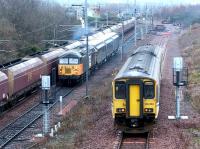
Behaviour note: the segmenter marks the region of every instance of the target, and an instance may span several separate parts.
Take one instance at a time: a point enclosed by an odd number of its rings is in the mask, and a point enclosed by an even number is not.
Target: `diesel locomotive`
[[[89,45],[88,49],[89,55],[89,67],[88,69],[87,67],[87,62],[86,47],[85,42],[86,44],[85,37],[81,42],[82,44],[74,48],[70,47],[67,47],[68,51],[66,53],[59,57],[58,68],[58,77],[60,81],[65,83],[65,85],[73,84],[77,82],[82,82],[85,78],[87,68],[90,72],[91,72],[105,62],[116,53],[117,53],[119,46],[120,41],[120,37],[122,33],[122,27],[125,33],[129,31],[134,28],[134,23],[135,19],[130,19],[132,20],[124,21],[122,26],[122,23],[117,24],[102,31],[100,31],[89,37],[88,45]]]
[[[26,96],[35,90],[39,88],[41,81],[41,75],[51,75],[52,69],[58,69],[59,77],[62,77],[63,73],[68,74],[80,76],[83,76],[86,68],[85,65],[85,38],[81,41],[76,41],[68,45],[64,45],[56,48],[51,48],[43,52],[28,56],[27,58],[18,59],[8,63],[0,65],[0,113],[4,111],[13,105],[14,105],[20,101]],[[119,43],[118,39],[122,29],[122,24],[120,23],[111,27],[89,36],[90,68],[94,68],[100,63],[106,60],[110,56],[109,52],[113,52],[118,47]],[[124,27],[127,31],[134,27],[134,18],[130,19],[131,20],[124,21]],[[60,61],[59,68],[57,66]],[[107,54],[105,59],[105,54]],[[64,66],[70,66],[68,67]]]
[[[118,50],[119,44],[119,36],[114,32],[108,32],[105,31],[97,33],[98,38],[92,37],[90,38],[88,43],[89,43],[88,51],[89,55],[89,68],[87,68],[87,59],[86,48],[85,46],[76,48],[72,50],[69,50],[63,55],[59,58],[58,71],[58,75],[60,80],[65,80],[65,83],[69,83],[83,81],[85,77],[86,70],[88,69],[92,71],[93,70],[98,66],[105,62],[108,59]]]

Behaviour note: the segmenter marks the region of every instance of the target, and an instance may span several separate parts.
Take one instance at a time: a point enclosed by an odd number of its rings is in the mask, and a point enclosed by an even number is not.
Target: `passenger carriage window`
[[[125,99],[126,97],[126,87],[125,82],[121,81],[117,81],[116,83],[115,81],[115,98],[118,99]]]
[[[144,98],[147,99],[153,99],[155,95],[154,91],[155,93],[154,84],[155,83],[148,81],[150,82],[145,82],[144,85]]]
[[[78,64],[78,58],[69,58],[69,64]]]

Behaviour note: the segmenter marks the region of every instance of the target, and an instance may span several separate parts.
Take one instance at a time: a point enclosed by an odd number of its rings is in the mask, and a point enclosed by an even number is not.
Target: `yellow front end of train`
[[[158,106],[159,101],[158,97],[156,81],[152,80],[137,78],[133,78],[135,79],[130,79],[114,80],[112,84],[113,88],[113,92],[112,111],[112,115],[115,120],[115,123],[120,125],[124,125],[130,127],[137,127],[144,126],[145,121],[146,122],[151,122],[155,120],[157,118],[158,114],[159,107]]]
[[[61,76],[81,76],[83,73],[83,64],[70,65],[68,64],[64,65],[66,64],[59,64],[58,67],[58,75]]]
[[[71,84],[74,80],[75,82],[79,80],[80,80],[84,73],[84,64],[83,64],[81,55],[77,52],[73,51],[67,51],[66,53],[59,57],[58,68],[58,78],[61,83],[66,83],[64,84],[68,85],[67,83]]]
[[[153,125],[158,116],[159,110],[160,88],[162,65],[164,57],[163,56],[164,50],[157,46],[148,45],[146,46],[142,46],[135,50],[135,51],[127,60],[114,79],[112,83],[112,91],[113,95],[112,104],[112,114],[115,123],[118,127],[127,128],[141,132],[141,130],[146,130]]]

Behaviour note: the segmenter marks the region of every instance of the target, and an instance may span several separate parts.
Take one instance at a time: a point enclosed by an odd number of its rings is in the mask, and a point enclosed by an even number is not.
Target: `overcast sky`
[[[136,0],[137,4],[147,4],[145,3],[149,4],[164,5],[169,5],[190,4],[200,4],[200,0]],[[90,3],[93,4],[98,3],[102,3],[100,4],[107,3],[134,3],[134,0],[87,0],[89,4]],[[80,3],[85,1],[83,0],[54,0],[64,4],[69,4],[76,3],[74,4]]]

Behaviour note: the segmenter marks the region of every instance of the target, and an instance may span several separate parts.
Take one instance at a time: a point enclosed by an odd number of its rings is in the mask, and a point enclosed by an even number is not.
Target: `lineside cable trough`
[[[188,116],[181,116],[180,113],[181,113],[180,110],[180,101],[182,96],[181,95],[181,88],[179,87],[184,86],[186,86],[188,83],[188,71],[187,67],[184,67],[183,62],[183,58],[181,57],[174,57],[173,62],[173,85],[176,86],[175,94],[176,102],[176,115],[174,116],[168,116],[168,119],[173,120],[184,119],[188,119]]]

